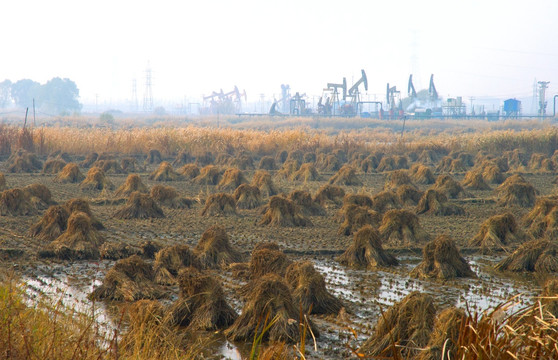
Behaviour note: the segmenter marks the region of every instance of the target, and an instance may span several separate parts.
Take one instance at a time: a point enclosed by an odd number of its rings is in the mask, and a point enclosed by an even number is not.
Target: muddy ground
[[[303,258],[312,260],[325,277],[329,290],[343,300],[348,310],[337,317],[329,316],[313,317],[322,335],[318,340],[316,353],[309,347],[309,351],[317,358],[336,358],[350,356],[348,345],[355,346],[370,335],[380,312],[415,289],[433,294],[439,309],[453,305],[479,310],[487,309],[517,294],[525,294],[519,299],[526,301],[540,290],[540,280],[530,275],[512,275],[495,272],[491,267],[506,254],[488,256],[479,254],[467,247],[467,243],[478,231],[482,222],[489,217],[511,209],[517,220],[529,210],[520,208],[506,209],[496,205],[494,191],[472,191],[472,199],[452,200],[465,208],[466,216],[443,216],[419,215],[420,223],[430,235],[448,234],[452,236],[477,274],[477,279],[455,280],[444,283],[411,279],[407,274],[421,259],[421,249],[392,249],[403,264],[392,270],[376,271],[354,270],[341,266],[333,259],[352,242],[352,237],[337,235],[339,208],[327,208],[327,216],[312,216],[313,227],[281,228],[256,225],[260,218],[259,210],[239,210],[237,215],[214,217],[200,217],[204,199],[210,194],[218,191],[215,186],[200,186],[188,181],[176,181],[164,183],[176,188],[182,195],[200,200],[192,208],[180,210],[163,208],[166,218],[147,220],[118,220],[111,216],[121,205],[107,205],[101,198],[111,198],[112,193],[82,192],[77,184],[59,184],[53,181],[55,175],[29,174],[7,174],[5,159],[0,165],[0,172],[5,172],[8,188],[19,187],[34,183],[44,184],[49,188],[55,200],[60,203],[77,196],[90,200],[93,213],[108,229],[102,232],[106,240],[136,245],[143,240],[153,240],[162,245],[185,244],[195,246],[204,230],[215,223],[225,227],[233,244],[248,254],[258,242],[275,241],[294,260]],[[16,270],[28,283],[28,291],[30,298],[43,293],[54,299],[63,299],[68,306],[79,304],[86,311],[91,305],[85,297],[101,280],[114,261],[74,262],[37,259],[36,253],[45,245],[27,235],[30,227],[40,219],[42,213],[36,216],[0,217],[0,263],[2,267]],[[247,354],[246,344],[231,344],[217,333],[208,353],[218,357],[239,358]],[[364,192],[372,195],[383,189],[385,174],[359,174],[364,186],[344,187],[346,192]],[[274,177],[274,181],[280,190],[287,193],[294,189],[305,189],[314,193],[334,174],[321,172],[321,180],[304,183],[287,181]],[[235,291],[244,283],[235,279],[227,272],[219,272],[229,300],[238,312],[243,307]],[[554,192],[554,174],[524,174],[525,179],[532,183],[543,196]],[[96,309],[100,321],[110,326],[114,316],[118,317],[118,304],[104,303]],[[155,166],[150,164],[146,171],[139,174],[147,187],[157,184],[147,178]],[[125,181],[127,175],[108,175],[117,188]],[[251,180],[254,171],[243,171],[247,179]],[[452,174],[460,182],[464,174]],[[169,288],[170,293],[177,294],[177,288]],[[420,185],[420,189],[425,190],[429,185]],[[350,329],[356,332],[357,340]]]

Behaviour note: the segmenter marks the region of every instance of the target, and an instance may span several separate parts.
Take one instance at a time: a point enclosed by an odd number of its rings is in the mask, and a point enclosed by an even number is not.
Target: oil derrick
[[[549,81],[540,81],[538,82],[539,88],[539,108],[538,115],[543,117],[546,116],[546,109],[547,105],[546,96],[546,90],[548,87]]]

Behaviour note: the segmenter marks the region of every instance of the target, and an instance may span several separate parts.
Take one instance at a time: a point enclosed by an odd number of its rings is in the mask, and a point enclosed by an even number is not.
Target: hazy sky
[[[137,79],[139,101],[143,98],[145,70],[149,62],[153,72],[153,94],[156,100],[164,98],[180,101],[186,96],[193,98],[221,89],[228,91],[236,85],[247,92],[249,101],[256,101],[261,93],[280,95],[280,84],[289,83],[292,90],[319,96],[327,82],[340,82],[344,75],[350,84],[360,78],[360,69],[366,69],[369,82],[369,93],[384,98],[386,83],[397,86],[406,95],[408,74],[413,72],[417,90],[427,87],[430,74],[435,74],[435,83],[441,96],[510,97],[530,97],[534,79],[551,81],[549,94],[558,93],[558,0],[480,0],[458,1],[450,0],[274,1],[254,0],[220,1],[36,0],[5,0],[0,7],[2,14],[0,21],[3,51],[0,57],[0,80],[29,78],[43,83],[54,76],[67,77],[77,82],[83,102],[92,102],[97,94],[102,101],[131,99],[133,79]]]

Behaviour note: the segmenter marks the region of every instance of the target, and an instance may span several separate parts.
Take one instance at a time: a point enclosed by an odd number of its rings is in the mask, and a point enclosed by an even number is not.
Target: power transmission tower
[[[546,108],[547,104],[546,97],[546,90],[548,87],[549,81],[540,81],[538,82],[539,88],[539,116],[546,116]]]
[[[133,111],[138,111],[138,107],[137,88],[137,81],[138,80],[134,79],[132,81],[132,103]]]
[[[145,90],[143,104],[143,110],[146,112],[152,112],[153,110],[153,106],[152,85],[152,74],[150,64],[149,66],[149,62],[145,73]]]

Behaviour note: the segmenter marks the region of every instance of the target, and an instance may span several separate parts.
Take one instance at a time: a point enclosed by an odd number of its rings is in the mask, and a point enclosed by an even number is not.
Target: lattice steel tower
[[[148,63],[145,74],[145,90],[143,104],[143,109],[145,112],[149,112],[153,111],[153,106],[152,85],[152,74],[150,65]]]

